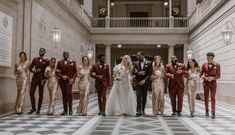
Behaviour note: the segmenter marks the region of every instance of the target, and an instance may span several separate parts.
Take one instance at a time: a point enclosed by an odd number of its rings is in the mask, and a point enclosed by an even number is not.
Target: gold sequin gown
[[[80,96],[80,100],[79,105],[77,109],[77,113],[82,115],[86,115],[88,107],[88,103],[90,88],[90,83],[89,79],[90,75],[90,71],[91,67],[87,68],[86,68],[82,66],[78,67],[80,68],[80,75],[78,81],[78,88]]]
[[[54,69],[49,66],[48,66],[45,71],[46,74],[48,72],[49,74],[47,84],[48,89],[49,93],[49,100],[50,98],[48,109],[47,114],[51,115],[54,114],[54,110],[56,101],[56,99],[58,88],[59,87],[57,77],[55,73],[55,67]]]
[[[23,106],[24,102],[26,89],[27,88],[28,74],[28,70],[29,72],[28,67],[29,63],[27,62],[26,62],[23,64],[16,63],[16,79],[17,91],[17,95],[15,105],[16,113],[22,113]]]

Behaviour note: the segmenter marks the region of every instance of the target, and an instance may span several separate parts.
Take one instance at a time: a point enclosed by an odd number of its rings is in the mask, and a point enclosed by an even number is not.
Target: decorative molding
[[[191,43],[196,40],[207,32],[218,24],[222,21],[227,17],[235,12],[235,5],[233,6],[219,17],[211,23],[205,28],[197,34],[192,38],[190,39],[192,40],[189,39],[190,44]],[[202,24],[200,23],[199,22],[197,27],[196,25],[195,28],[189,31],[189,34],[191,34],[195,29],[200,27],[199,24]]]

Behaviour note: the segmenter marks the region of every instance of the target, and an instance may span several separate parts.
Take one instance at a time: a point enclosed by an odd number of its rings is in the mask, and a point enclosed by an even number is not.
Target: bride
[[[121,64],[116,65],[113,70],[113,74],[114,78],[113,86],[110,93],[107,101],[106,110],[106,114],[109,115],[135,115],[136,111],[136,99],[131,83],[131,78],[132,80],[131,74],[132,68],[132,64],[130,56],[126,55],[124,56],[123,56]]]

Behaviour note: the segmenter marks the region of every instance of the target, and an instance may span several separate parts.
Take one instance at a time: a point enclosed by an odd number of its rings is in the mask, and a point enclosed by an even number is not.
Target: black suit
[[[150,84],[150,77],[152,73],[152,62],[148,60],[145,60],[144,63],[143,68],[141,68],[141,61],[138,61],[134,63],[134,67],[133,74],[136,75],[136,86],[137,90],[136,88],[137,102],[137,112],[139,113],[144,112],[145,106],[146,106],[147,92],[148,89]],[[145,71],[145,74],[144,75],[140,75],[137,73],[141,71]],[[145,83],[143,85],[139,85],[138,83],[143,80],[145,80]]]

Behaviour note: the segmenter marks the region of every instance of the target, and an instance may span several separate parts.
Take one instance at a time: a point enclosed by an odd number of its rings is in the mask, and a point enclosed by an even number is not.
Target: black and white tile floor
[[[26,114],[20,115],[12,115],[0,118],[0,135],[73,135],[82,135],[86,134],[91,135],[156,135],[235,135],[235,107],[221,102],[217,102],[216,119],[212,119],[204,116],[204,103],[200,101],[196,101],[196,115],[194,118],[190,118],[188,108],[187,95],[185,95],[184,100],[184,104],[183,113],[182,117],[172,117],[171,114],[170,101],[167,95],[165,97],[165,111],[163,116],[151,116],[151,94],[149,94],[148,99],[147,106],[146,110],[147,116],[142,117],[120,116],[109,116],[103,117],[97,115],[98,109],[97,101],[97,97],[95,94],[91,94],[89,100],[88,116],[78,116],[75,112],[78,105],[78,101],[74,101],[74,116],[61,116],[58,114],[62,112],[62,104],[57,102],[56,109],[56,114],[53,116],[47,116],[46,113],[47,109],[46,107],[42,110],[41,115],[30,115]]]

